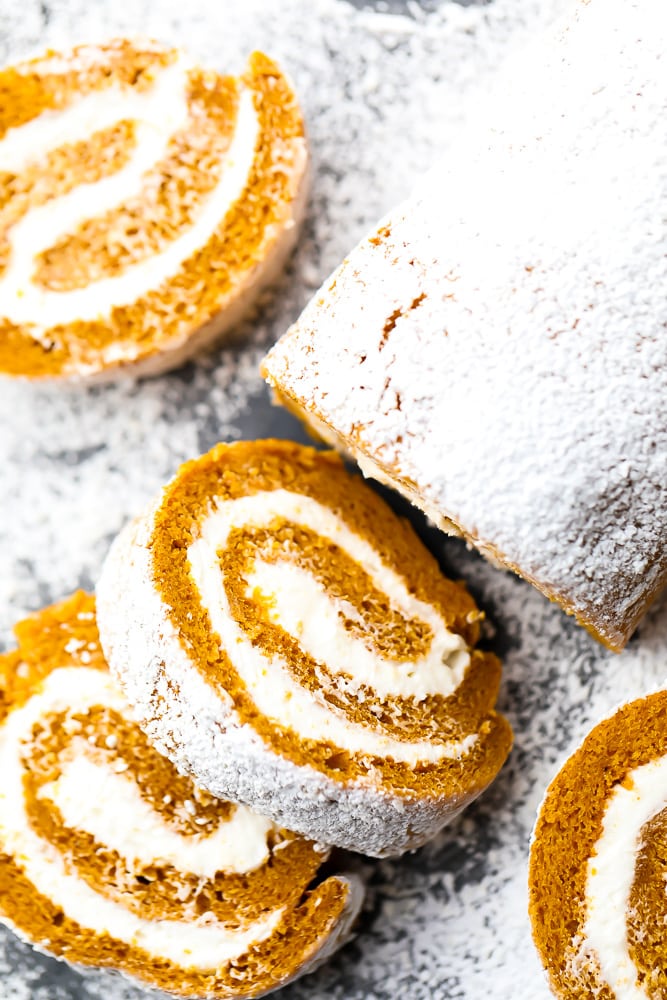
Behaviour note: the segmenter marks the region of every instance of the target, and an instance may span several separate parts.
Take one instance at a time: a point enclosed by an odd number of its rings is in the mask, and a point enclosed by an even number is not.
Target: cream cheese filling
[[[50,673],[39,690],[26,704],[10,713],[0,731],[0,841],[3,851],[14,858],[37,891],[63,910],[69,919],[99,934],[107,934],[116,939],[170,961],[180,967],[210,970],[246,952],[251,946],[268,938],[280,921],[283,908],[238,929],[233,929],[206,916],[184,920],[150,920],[137,916],[119,904],[97,893],[74,874],[68,872],[58,851],[31,827],[25,809],[23,781],[22,749],[31,743],[34,725],[48,715],[58,711],[84,712],[93,705],[103,705],[127,714],[127,706],[111,677],[104,672],[79,668],[62,668]],[[128,797],[118,802],[99,793],[99,787],[89,785],[79,791],[77,808],[81,819],[84,810],[80,800],[82,794],[91,799],[91,815],[97,808],[104,810],[111,829],[115,827],[114,810],[122,811]],[[265,820],[259,816],[257,829],[250,822],[242,833],[249,840],[265,836]],[[67,811],[67,791],[74,774],[68,770],[59,796]],[[141,855],[149,862],[155,854],[153,844],[147,842]],[[133,820],[125,814],[126,821],[130,827]]]
[[[114,88],[81,98],[79,102],[61,112],[46,112],[31,122],[10,131],[0,145],[0,169],[7,169],[43,152],[45,146],[77,141],[94,120],[93,132],[129,117],[137,121],[137,141],[128,164],[114,174],[91,184],[81,184],[67,194],[29,211],[9,232],[10,260],[0,282],[3,317],[16,324],[29,326],[32,337],[44,340],[46,331],[56,325],[108,319],[114,307],[131,304],[162,285],[199,249],[205,246],[245,188],[251,170],[260,127],[250,89],[242,90],[233,137],[216,186],[201,203],[198,216],[191,227],[152,257],[129,266],[118,276],[103,278],[84,287],[60,292],[39,287],[33,280],[35,258],[68,232],[141,193],[144,173],[165,155],[171,136],[187,122],[186,86],[191,64],[183,59],[160,73],[152,90],[142,95]],[[40,128],[44,129],[43,143],[40,139]]]
[[[50,799],[59,810],[66,825],[92,834],[97,841],[114,850],[131,864],[135,862],[157,866],[168,864],[180,871],[212,880],[218,872],[243,874],[258,868],[269,856],[267,834],[276,828],[271,821],[239,805],[228,819],[207,835],[181,834],[171,828],[141,795],[126,771],[120,774],[86,756],[84,741],[79,741],[82,745],[77,756],[77,745],[73,746],[74,757],[65,762],[59,779],[41,786],[40,797]],[[93,787],[96,791],[94,797],[89,794]]]
[[[63,145],[73,145],[87,140],[96,133],[112,127],[122,120],[131,119],[147,128],[144,140],[146,147],[144,170],[165,153],[171,134],[185,124],[187,117],[187,105],[185,99],[188,73],[193,67],[193,63],[182,54],[174,63],[158,71],[153,86],[144,92],[127,86],[113,85],[76,98],[63,109],[47,110],[24,124],[8,129],[0,143],[0,170],[18,174]]]
[[[583,945],[593,948],[598,959],[603,979],[611,988],[617,1000],[649,1000],[649,993],[638,980],[638,971],[630,957],[626,919],[644,825],[667,806],[667,755],[629,772],[627,783],[615,787],[606,805],[602,833],[588,862],[586,889],[586,918],[583,930]]]
[[[342,674],[350,674],[352,687],[368,686],[382,699],[393,696],[423,700],[430,694],[451,695],[460,684],[471,659],[462,636],[449,632],[435,609],[411,596],[393,573],[388,588],[386,578],[381,586],[377,573],[373,581],[383,593],[393,590],[393,605],[406,615],[428,623],[433,631],[433,638],[425,655],[410,660],[398,661],[386,658],[354,636],[345,628],[341,616],[359,621],[359,612],[348,601],[336,600],[302,567],[284,562],[270,563],[258,560],[248,579],[248,596],[257,593],[267,602],[271,619],[298,640],[303,650],[313,657],[324,661],[344,684]],[[339,522],[331,525],[335,530],[341,526]]]
[[[436,610],[409,593],[403,579],[386,566],[369,543],[348,528],[343,521],[312,498],[280,489],[220,502],[200,520],[199,535],[188,548],[188,558],[192,577],[214,628],[261,714],[305,738],[330,742],[352,753],[371,754],[413,764],[444,759],[457,759],[468,753],[477,740],[476,734],[440,745],[429,741],[402,741],[350,721],[321,703],[291,677],[285,663],[277,655],[269,658],[259,649],[255,648],[230,611],[218,556],[233,528],[269,527],[275,518],[284,518],[304,526],[337,544],[364,569],[381,592],[407,617],[419,618],[430,625],[434,638],[427,655],[409,663],[397,663],[374,654],[364,643],[349,636],[338,613],[340,607],[304,572],[292,567],[257,562],[249,584],[250,593],[256,587],[274,603],[273,616],[277,621],[288,603],[284,627],[303,642],[309,653],[335,673],[350,675],[355,686],[367,684],[382,698],[391,694],[421,699],[428,694],[450,695],[460,684],[470,657],[463,640],[449,632]]]

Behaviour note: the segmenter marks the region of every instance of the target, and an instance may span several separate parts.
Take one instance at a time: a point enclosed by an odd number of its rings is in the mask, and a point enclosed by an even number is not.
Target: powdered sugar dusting
[[[595,626],[613,644],[621,644],[648,600],[667,578],[667,561],[662,552],[667,442],[662,414],[667,385],[664,289],[667,283],[667,236],[662,220],[667,209],[667,79],[663,60],[667,37],[663,9],[652,0],[599,0],[577,7],[578,16],[502,76],[481,115],[407,206],[390,216],[377,237],[360,244],[268,360],[270,376],[286,392],[400,481],[416,484],[424,507],[458,523],[469,537],[491,547]]]
[[[0,5],[2,57],[15,60],[37,46],[99,38],[103,31],[147,33],[190,49],[194,57],[225,71],[240,70],[251,47],[263,47],[292,75],[306,110],[314,159],[314,183],[309,219],[291,270],[254,322],[246,324],[247,344],[148,383],[72,391],[3,384],[0,389],[0,614],[4,639],[21,615],[96,579],[111,537],[126,520],[138,513],[181,463],[222,440],[259,435],[300,436],[298,426],[281,410],[270,410],[257,367],[267,347],[294,320],[317,285],[377,218],[408,193],[417,173],[433,160],[437,146],[446,150],[501,59],[564,6],[562,0],[496,0],[488,5],[461,8],[446,2],[428,16],[415,8],[398,30],[368,11],[358,13],[341,0],[250,0],[213,7],[208,0],[136,0],[131,4],[66,0]],[[281,992],[285,1000],[478,1000],[492,989],[501,1000],[547,1000],[549,994],[529,940],[525,890],[528,840],[536,808],[560,760],[602,715],[664,679],[667,660],[667,602],[657,605],[622,656],[607,654],[528,585],[491,568],[457,542],[428,531],[422,519],[410,514],[452,575],[465,577],[496,627],[492,646],[505,656],[505,676],[500,707],[514,724],[518,745],[494,786],[434,843],[401,861],[367,865],[373,890],[356,939],[316,975]],[[134,1000],[150,995],[107,973],[78,973],[34,953],[8,933],[0,936],[0,997],[5,1000]]]

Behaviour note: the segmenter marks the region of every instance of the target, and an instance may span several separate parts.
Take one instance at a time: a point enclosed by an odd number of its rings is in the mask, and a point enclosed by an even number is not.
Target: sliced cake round
[[[667,935],[665,931],[665,886],[667,875],[667,691],[661,691],[631,702],[594,728],[549,786],[536,826],[530,860],[530,908],[534,938],[555,994],[564,1000],[597,997],[607,1000],[656,1000],[667,995]]]
[[[493,655],[473,650],[481,615],[464,587],[446,579],[412,530],[359,478],[347,473],[338,457],[288,442],[266,441],[221,445],[182,468],[149,510],[123,531],[111,549],[98,588],[100,636],[107,657],[150,740],[212,793],[246,803],[308,837],[376,856],[397,854],[424,843],[490,783],[506,758],[512,738],[508,723],[494,711],[501,666]]]
[[[0,373],[28,377],[109,378],[128,370],[137,375],[153,374],[176,365],[223,334],[243,313],[260,287],[273,278],[294,241],[305,200],[306,147],[301,115],[291,86],[274,61],[254,52],[239,79],[199,68],[182,52],[150,42],[119,39],[102,46],[87,45],[13,65],[0,75]]]
[[[363,895],[357,876],[317,876],[328,850],[298,837],[246,808],[215,799],[181,775],[151,747],[130,714],[125,699],[107,669],[97,638],[94,598],[81,593],[17,625],[19,650],[0,656],[0,920],[38,948],[73,963],[111,967],[178,996],[218,998],[259,997],[314,967],[347,938]]]

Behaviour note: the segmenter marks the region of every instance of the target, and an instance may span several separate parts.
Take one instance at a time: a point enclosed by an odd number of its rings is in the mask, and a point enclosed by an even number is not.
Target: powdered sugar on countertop
[[[180,463],[221,440],[260,435],[301,436],[295,421],[270,407],[257,367],[266,348],[295,319],[316,286],[379,216],[408,193],[416,175],[453,142],[458,125],[505,54],[558,12],[564,0],[497,0],[486,6],[464,8],[445,2],[431,15],[411,5],[413,16],[399,20],[352,8],[341,0],[249,0],[213,4],[206,0],[135,0],[130,4],[77,0],[28,1],[0,6],[0,43],[4,59],[18,58],[43,43],[100,38],[104,32],[139,32],[188,46],[195,56],[222,69],[239,70],[250,48],[263,47],[289,70],[304,101],[314,156],[313,192],[309,219],[292,267],[246,332],[246,344],[145,384],[77,390],[0,385],[0,612],[4,641],[17,617],[95,580],[110,539],[126,519],[138,512]],[[618,657],[606,653],[525,583],[496,571],[455,542],[433,533],[414,520],[451,574],[464,576],[497,628],[493,643],[507,664],[501,704],[515,726],[518,746],[493,788],[432,845],[401,861],[367,865],[372,893],[355,942],[321,971],[284,991],[284,998],[343,1000],[478,1000],[490,991],[503,1000],[546,1000],[548,994],[530,943],[525,906],[527,847],[535,810],[557,763],[593,723],[622,699],[661,682],[667,662],[667,602],[657,606],[625,653]],[[0,999],[12,1000],[138,1000],[146,993],[106,973],[79,974],[35,954],[8,934],[0,935]]]

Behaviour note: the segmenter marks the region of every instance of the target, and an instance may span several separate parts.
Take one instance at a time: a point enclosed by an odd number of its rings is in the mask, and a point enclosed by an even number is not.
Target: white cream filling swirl
[[[404,580],[384,563],[376,550],[327,508],[311,498],[279,488],[227,501],[219,501],[200,519],[198,536],[189,546],[188,559],[192,577],[214,629],[259,711],[266,717],[308,739],[331,742],[339,748],[355,754],[371,754],[410,764],[460,758],[470,751],[478,737],[474,734],[444,743],[400,740],[347,720],[315,699],[291,677],[287,666],[278,655],[270,657],[254,646],[231,612],[218,557],[234,528],[269,528],[275,518],[287,519],[331,540],[364,569],[378,589],[388,597],[393,607],[407,618],[417,618],[429,625],[433,635],[427,653],[406,663],[384,658],[346,630],[339,611],[350,614],[348,603],[334,600],[305,570],[291,564],[257,561],[248,581],[249,597],[257,588],[273,607],[272,618],[299,641],[303,649],[339,676],[341,686],[359,689],[366,684],[381,699],[391,695],[419,700],[433,694],[450,695],[459,687],[471,658],[463,638],[449,631],[435,608],[410,594]]]
[[[137,140],[127,164],[113,175],[82,185],[31,210],[9,230],[10,261],[0,280],[0,314],[13,324],[29,326],[32,337],[43,339],[50,326],[107,319],[113,308],[134,303],[175,275],[188,258],[209,241],[233,204],[240,198],[250,174],[259,133],[259,124],[250,89],[242,89],[232,142],[220,170],[219,182],[201,202],[195,223],[160,252],[129,266],[118,276],[102,278],[82,288],[54,292],[36,285],[33,278],[36,257],[88,220],[122,205],[125,201],[140,194],[145,173],[165,155],[172,135],[186,125],[188,114],[186,97],[188,74],[193,65],[183,56],[175,64],[158,72],[153,87],[143,94],[116,86],[82,97],[63,111],[46,111],[26,124],[10,129],[0,144],[0,170],[15,172],[59,145],[77,142],[124,119],[135,120]]]
[[[607,802],[601,835],[588,862],[585,898],[586,918],[582,933],[582,946],[587,952],[592,949],[598,960],[603,979],[611,988],[617,1000],[649,1000],[650,994],[638,978],[638,971],[629,954],[627,918],[643,827],[667,806],[667,755],[630,771],[627,781],[615,787]]]
[[[127,707],[111,676],[101,671],[77,667],[54,670],[24,705],[10,712],[0,731],[0,842],[5,853],[14,857],[35,890],[61,908],[68,918],[81,926],[112,937],[185,968],[211,970],[244,953],[254,945],[268,938],[281,920],[282,907],[259,919],[234,929],[205,914],[199,918],[149,920],[98,893],[65,867],[61,853],[32,828],[25,810],[22,755],[31,742],[34,725],[55,712],[84,713],[97,704],[127,714]],[[115,774],[85,758],[72,759],[59,778],[41,788],[41,796],[50,798],[61,811],[65,822],[86,831],[129,858],[139,858],[146,863],[170,862],[205,878],[216,871],[246,872],[267,858],[267,835],[272,823],[240,806],[234,816],[213,833],[201,837],[181,835],[167,828],[156,813],[141,799],[128,774]]]

